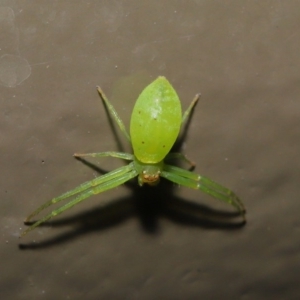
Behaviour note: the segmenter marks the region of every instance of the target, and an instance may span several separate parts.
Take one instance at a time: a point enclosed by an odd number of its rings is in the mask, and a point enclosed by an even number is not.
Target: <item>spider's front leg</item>
[[[125,166],[119,168],[104,175],[98,177],[90,181],[84,183],[80,185],[76,188],[63,194],[60,196],[52,199],[41,206],[31,214],[26,219],[25,223],[27,223],[35,216],[48,207],[52,205],[60,202],[73,196],[75,196],[74,198],[62,206],[54,210],[48,214],[44,217],[34,223],[26,230],[21,234],[21,237],[25,235],[30,231],[37,227],[41,224],[56,216],[60,214],[93,195],[98,194],[118,186],[137,176],[137,171],[135,170],[134,163],[132,162]]]
[[[180,168],[173,166],[165,164],[163,172],[162,171],[161,176],[177,184],[191,188],[200,190],[207,194],[208,194],[215,198],[231,205],[237,209],[242,216],[245,222],[245,214],[246,210],[242,202],[235,193],[219,184],[208,178]]]

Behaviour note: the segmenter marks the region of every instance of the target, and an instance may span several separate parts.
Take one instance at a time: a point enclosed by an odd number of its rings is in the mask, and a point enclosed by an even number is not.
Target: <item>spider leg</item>
[[[72,207],[87,198],[93,195],[101,193],[105,191],[116,187],[124,183],[132,178],[137,176],[137,172],[134,168],[134,164],[130,163],[129,165],[119,168],[104,175],[98,177],[90,181],[84,183],[80,185],[76,188],[63,194],[60,196],[52,199],[41,206],[30,215],[26,219],[25,223],[27,222],[43,210],[48,207],[52,205],[68,198],[72,196],[77,195],[74,199],[59,208],[54,210],[43,218],[36,222],[20,235],[23,236],[41,224],[55,216]]]
[[[109,151],[109,152],[90,153],[84,154],[80,153],[76,153],[72,156],[77,157],[88,157],[86,156],[95,157],[106,157],[108,156],[122,159],[127,160],[134,160],[134,156],[133,154],[120,152]]]
[[[185,161],[187,163],[192,167],[194,168],[195,167],[195,163],[191,161],[191,160],[187,158],[187,156],[181,153],[177,152],[173,152],[166,155],[165,160],[176,159],[181,159]]]
[[[82,192],[92,187],[94,187],[107,181],[109,181],[121,175],[125,174],[133,169],[133,163],[130,163],[129,165],[123,166],[103,175],[96,178],[92,180],[81,184],[77,187],[57,197],[56,197],[45,203],[27,217],[27,218],[25,222],[31,221],[29,220],[46,208],[65,199]]]
[[[130,136],[128,133],[122,120],[119,116],[117,112],[102,90],[98,85],[97,89],[109,112],[112,118],[115,120],[123,134],[124,134],[128,141],[131,142]]]
[[[236,194],[230,190],[215,182],[208,178],[183,169],[174,166],[168,165],[164,165],[164,169],[161,174],[161,176],[171,181],[180,185],[195,189],[199,189],[205,193],[210,195],[215,198],[231,205],[237,209],[245,220],[245,208],[243,204]]]
[[[184,113],[182,117],[182,125],[185,122],[188,117],[195,106],[201,95],[200,93],[198,94],[196,94],[191,103],[187,109]]]

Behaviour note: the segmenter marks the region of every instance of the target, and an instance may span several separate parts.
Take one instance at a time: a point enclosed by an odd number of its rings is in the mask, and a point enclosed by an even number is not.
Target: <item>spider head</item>
[[[163,163],[161,162],[154,164],[149,164],[143,163],[139,161],[136,158],[135,163],[135,167],[139,174],[138,177],[138,182],[141,187],[145,183],[151,186],[157,185],[159,183],[160,177],[161,172],[163,167]]]
[[[146,171],[148,170],[143,170],[143,171],[139,176],[138,181],[139,179],[139,184],[142,185],[145,183],[146,183],[151,186],[157,185],[159,183],[160,177],[160,170],[154,173],[150,173]]]

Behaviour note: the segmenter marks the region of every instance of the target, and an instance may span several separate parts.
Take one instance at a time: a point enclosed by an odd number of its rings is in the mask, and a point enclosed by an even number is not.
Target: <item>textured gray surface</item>
[[[300,5],[298,1],[226,1],[125,1],[2,1],[0,5],[0,149],[1,153],[0,250],[0,291],[2,299],[158,299],[250,299],[299,299],[300,257],[299,184],[300,66]],[[118,150],[95,86],[101,84],[127,125],[133,104],[141,89],[159,75],[166,75],[178,92],[185,108],[199,90],[203,95],[194,115],[182,150],[197,163],[196,171],[230,187],[240,195],[248,210],[246,226],[240,227],[237,220],[230,219],[230,208],[197,192],[164,184],[155,190],[136,188],[134,183],[93,198],[19,240],[24,218],[43,202],[96,176],[97,172],[72,158],[74,152]],[[97,166],[112,169],[123,164],[118,160],[105,158],[96,162]],[[26,247],[20,250],[19,243]]]

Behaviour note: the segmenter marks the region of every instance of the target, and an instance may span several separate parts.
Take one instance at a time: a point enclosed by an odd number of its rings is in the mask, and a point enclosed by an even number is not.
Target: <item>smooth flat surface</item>
[[[300,257],[299,145],[300,111],[300,54],[300,5],[298,1],[156,1],[155,1],[1,1],[0,6],[0,149],[1,153],[0,250],[0,299],[270,299],[299,299]],[[95,87],[100,84],[128,127],[133,103],[141,90],[159,75],[165,75],[175,87],[185,109],[196,93],[202,92],[181,150],[197,163],[196,171],[234,190],[243,200],[247,208],[247,224],[243,227],[231,208],[198,192],[163,183],[156,189],[140,189],[134,181],[113,191],[91,198],[20,240],[18,236],[25,227],[22,222],[28,214],[44,202],[100,174],[72,157],[72,153],[120,150]],[[99,167],[109,171],[123,164],[119,159],[105,158],[92,161]],[[125,139],[121,138],[125,151],[131,151]]]

